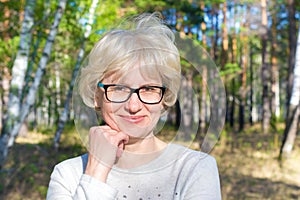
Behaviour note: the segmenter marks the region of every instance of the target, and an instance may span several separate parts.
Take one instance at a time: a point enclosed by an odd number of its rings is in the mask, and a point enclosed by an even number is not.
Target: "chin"
[[[129,135],[129,137],[142,139],[145,138],[146,138],[153,135],[152,132],[153,134],[153,128],[147,127],[131,127],[133,128],[123,127],[125,128],[120,130],[123,130],[121,131]]]

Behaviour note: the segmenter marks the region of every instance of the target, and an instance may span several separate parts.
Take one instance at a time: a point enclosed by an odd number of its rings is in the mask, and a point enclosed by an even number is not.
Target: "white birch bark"
[[[8,146],[7,146],[10,136],[11,138],[13,126],[16,124],[20,114],[21,98],[25,77],[26,72],[28,64],[28,60],[30,48],[31,38],[31,29],[34,23],[33,13],[36,2],[35,0],[28,0],[25,9],[24,15],[24,19],[22,23],[19,46],[17,54],[12,70],[12,79],[10,84],[9,101],[8,100],[7,115],[4,124],[2,128],[0,140],[0,168],[2,165],[7,155]]]
[[[85,43],[86,40],[89,36],[91,32],[94,19],[95,15],[95,11],[97,7],[99,0],[93,0],[91,6],[89,10],[88,21],[84,35],[84,39],[81,45],[74,70],[73,71],[72,77],[67,95],[66,101],[65,101],[64,105],[64,109],[60,116],[58,124],[58,127],[55,134],[54,141],[54,146],[57,150],[59,148],[59,144],[60,138],[66,122],[68,120],[68,116],[70,112],[70,103],[72,96],[73,89],[75,82],[79,69],[81,63],[84,55]]]
[[[300,26],[299,28],[298,35],[297,46],[295,60],[294,77],[292,91],[290,102],[291,105],[297,106],[299,105],[300,97]]]
[[[1,92],[0,96],[1,100],[1,115],[0,119],[1,123],[0,128],[1,130],[3,125],[2,122],[2,118],[3,120],[6,116],[5,112],[5,106],[9,105],[8,104],[9,89],[10,75],[9,71],[7,66],[2,66],[4,67],[0,69],[1,71],[1,80],[0,84]]]
[[[55,98],[56,107],[60,107],[61,105],[61,98],[60,91],[61,93],[60,88],[61,83],[60,76],[60,66],[57,64],[55,64],[55,86],[56,100]]]
[[[300,27],[299,27],[297,44],[296,51],[295,59],[294,76],[291,95],[286,122],[286,128],[285,126],[284,136],[280,152],[280,157],[283,156],[288,156],[291,152],[293,148],[296,136],[299,123],[300,111]]]
[[[17,54],[14,63],[12,70],[12,78],[10,84],[9,99],[7,109],[7,114],[3,128],[1,138],[8,134],[10,134],[13,127],[20,114],[21,97],[23,89],[26,71],[27,70],[29,53],[30,49],[31,39],[31,29],[34,23],[34,19],[33,15],[34,9],[36,2],[35,0],[29,0],[25,8],[24,17],[22,24],[20,36],[20,41]]]
[[[63,14],[64,10],[65,9],[67,0],[60,0],[56,11],[55,17],[46,42],[35,76],[34,80],[29,90],[26,100],[26,102],[22,105],[20,114],[19,118],[15,124],[10,134],[6,134],[6,137],[2,137],[1,139],[0,154],[0,166],[2,166],[3,165],[8,152],[8,148],[12,146],[16,137],[17,136],[22,124],[27,116],[28,116],[30,109],[34,103],[36,94],[42,78],[45,71],[46,66],[49,59],[53,43],[58,30],[58,27]]]
[[[33,66],[35,62],[35,60],[37,56],[39,48],[42,38],[42,31],[39,31],[37,35],[36,41],[34,45],[33,44],[33,48],[30,61],[28,65],[27,73],[25,77],[25,87],[24,85],[25,90],[29,87],[29,83],[31,80],[31,75],[33,70]],[[50,0],[45,0],[44,5],[44,9],[41,27],[41,29],[44,29],[45,27],[46,22],[49,17],[51,13],[50,4]]]
[[[278,119],[280,116],[280,92],[279,81],[278,78],[275,84],[275,115]],[[278,75],[278,72],[277,73]],[[279,78],[279,75],[278,76]]]

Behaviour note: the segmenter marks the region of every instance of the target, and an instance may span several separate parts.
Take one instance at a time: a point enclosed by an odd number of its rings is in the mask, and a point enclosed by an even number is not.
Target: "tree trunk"
[[[229,113],[229,119],[230,127],[234,128],[235,120],[235,115],[234,117],[235,111],[236,98],[235,89],[235,78],[232,78],[231,83],[231,94],[232,96],[231,101],[231,105]],[[231,63],[234,64],[236,63],[237,51],[237,42],[236,35],[234,32],[232,35],[231,52]]]
[[[203,68],[202,80],[201,95],[201,101],[200,118],[200,131],[201,135],[204,135],[206,131],[206,113],[207,95],[207,69],[205,65]]]
[[[286,100],[287,98],[286,106],[288,109],[290,100],[293,84],[294,74],[295,59],[296,49],[296,45],[295,45],[297,38],[296,39],[297,35],[296,32],[297,32],[295,15],[296,13],[296,8],[295,1],[293,0],[288,0],[288,21],[289,27],[288,31],[289,41],[289,46],[288,73],[287,91],[287,95]]]
[[[67,0],[60,0],[56,12],[55,17],[46,42],[35,76],[34,80],[30,88],[27,96],[26,101],[22,106],[21,110],[20,115],[11,132],[7,132],[1,137],[0,154],[0,166],[3,166],[6,157],[8,152],[8,148],[12,146],[17,135],[24,121],[28,115],[31,107],[34,103],[36,94],[40,84],[42,78],[45,71],[46,65],[49,59],[53,43],[58,30],[58,27],[64,11],[66,4]]]
[[[224,68],[227,62],[228,54],[227,56],[228,48],[228,42],[229,44],[228,37],[228,32],[226,24],[227,24],[227,15],[226,17],[227,9],[227,4],[226,0],[223,4],[222,15],[223,13],[223,18],[222,35],[222,48],[220,60],[221,65],[221,69],[225,69]]]
[[[207,44],[206,31],[206,24],[204,20],[201,22],[202,41],[203,47],[204,48],[206,48]],[[205,7],[205,3],[204,1],[200,1],[200,7],[201,11],[204,11]]]
[[[1,92],[0,94],[1,102],[1,110],[0,127],[0,131],[3,126],[3,120],[6,116],[5,115],[6,111],[5,107],[6,108],[8,104],[9,86],[9,81],[10,77],[8,68],[6,67],[8,66],[3,66],[3,68],[0,68],[1,72],[0,88]]]
[[[247,33],[249,28],[249,25],[247,19],[244,25],[243,25],[246,31],[242,32],[241,38],[242,46],[241,53],[242,51],[241,60],[241,64],[243,68],[242,70],[241,81],[242,82],[240,90],[240,95],[239,114],[239,131],[241,131],[244,129],[245,119],[245,109],[246,105],[247,85],[247,79],[248,59],[249,55],[248,44],[249,42]],[[247,11],[249,14],[249,6],[247,6]]]
[[[232,97],[231,95],[232,98],[229,100],[231,100],[231,104],[229,112],[229,121],[230,127],[234,128],[235,116],[234,118],[235,108],[235,103],[236,105],[235,98],[235,81],[234,77],[231,81],[231,93]]]
[[[176,114],[175,119],[175,124],[176,128],[179,128],[181,123],[181,115],[180,102],[177,100],[175,104],[175,110]]]
[[[269,66],[266,62],[267,46],[268,35],[267,20],[267,5],[266,0],[261,0],[262,18],[262,33],[261,37],[262,47],[262,84],[263,88],[262,95],[263,108],[262,115],[262,129],[265,134],[268,131],[269,127],[271,114],[270,112],[269,87],[269,76],[270,78],[269,72],[270,74]]]
[[[26,71],[27,70],[31,39],[31,29],[34,23],[33,15],[35,4],[35,0],[28,1],[25,9],[24,20],[22,23],[22,25],[20,37],[20,41],[17,54],[12,70],[12,77],[10,85],[9,98],[7,110],[7,114],[1,134],[1,137],[5,137],[5,135],[10,134],[15,124],[19,117],[20,113],[21,101],[21,97],[23,89]]]
[[[181,109],[182,117],[182,130],[184,130],[185,131],[180,131],[177,137],[177,139],[185,141],[187,141],[191,139],[191,134],[193,123],[193,98],[192,81],[192,77],[193,77],[191,72],[188,73],[186,79],[182,79],[181,92],[181,98],[182,100],[181,105],[182,111]]]
[[[254,91],[253,90],[253,54],[252,45],[250,42],[250,61],[249,65],[250,71],[250,86],[249,103],[249,122],[252,126],[253,124],[253,107],[254,103],[253,98]]]
[[[22,94],[22,102],[25,97],[23,96],[26,95],[28,92],[29,88],[29,84],[32,80],[33,79],[32,74],[34,64],[38,54],[40,43],[42,39],[43,35],[42,30],[39,30],[39,31],[36,38],[36,42],[34,43],[30,61],[28,65],[28,68],[26,73],[25,80],[24,90]],[[46,22],[50,14],[50,0],[45,0],[44,5],[44,12],[43,16],[41,29],[45,28]]]
[[[272,28],[271,26],[272,34],[272,39],[271,58],[272,71],[271,76],[271,85],[272,83],[271,90],[272,95],[271,100],[271,107],[272,115],[276,117],[274,118],[279,118],[280,114],[280,106],[279,87],[279,75],[277,57],[276,53],[277,45],[277,41],[276,36],[277,38],[276,29],[276,24],[277,26],[276,19],[276,14],[278,13],[273,13],[272,16]]]
[[[31,35],[31,29],[34,23],[33,13],[35,5],[35,0],[29,0],[26,5],[24,15],[24,19],[22,25],[20,37],[20,41],[17,54],[12,70],[12,79],[10,84],[9,99],[7,109],[7,114],[5,118],[1,132],[0,141],[0,169],[3,164],[7,154],[8,144],[9,138],[12,133],[13,127],[18,119],[19,119],[21,102],[21,96],[25,77],[26,71],[28,64],[28,57],[30,49]]]
[[[293,75],[294,75],[292,89],[291,97],[289,102],[288,113],[287,111],[288,114],[286,118],[286,125],[283,138],[282,145],[280,151],[280,158],[289,156],[293,148],[294,144],[294,143],[298,129],[300,113],[300,28],[299,26],[298,37],[296,54],[295,56],[296,60],[295,61],[295,65]]]
[[[207,109],[206,111],[207,105],[207,66],[203,66],[202,78],[201,97],[201,103],[200,108],[201,106],[200,113],[200,131],[201,135],[205,136],[206,129],[206,125]],[[207,42],[205,33],[206,31],[206,26],[204,20],[201,25],[202,37],[202,44],[205,49],[207,46]],[[206,8],[205,7],[204,1],[200,1],[200,8],[202,11]],[[202,138],[198,138],[200,142],[201,143],[202,142]],[[200,143],[200,146],[202,145]]]
[[[217,2],[216,4],[212,6],[213,13],[212,14],[212,18],[215,18],[215,20],[212,20],[212,27],[214,27],[214,35],[212,37],[212,56],[213,60],[218,60],[218,54],[217,50],[218,48],[219,32],[219,26],[218,21],[219,23],[218,17],[219,19],[219,12],[218,14],[219,9],[219,5]],[[213,22],[214,21],[216,22]]]
[[[85,46],[85,41],[89,36],[91,32],[96,8],[97,8],[98,0],[93,0],[89,12],[89,19],[88,23],[86,27],[86,32],[85,30],[83,41],[80,48],[75,67],[73,71],[72,77],[67,95],[66,101],[65,101],[64,105],[64,109],[59,118],[58,125],[55,135],[54,140],[54,146],[57,150],[59,147],[59,142],[64,128],[67,121],[70,110],[70,103],[75,82],[79,69],[81,63],[83,59]]]

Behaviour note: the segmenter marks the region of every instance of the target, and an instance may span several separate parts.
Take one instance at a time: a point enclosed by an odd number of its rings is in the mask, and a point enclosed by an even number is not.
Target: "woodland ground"
[[[281,139],[280,134],[270,132],[269,134],[261,134],[258,127],[248,127],[244,133],[237,133],[231,132],[223,133],[219,141],[211,153],[217,159],[222,187],[222,195],[224,200],[256,199],[285,200],[293,199],[300,200],[300,139],[298,135],[293,153],[289,158],[282,162],[278,162],[277,158]],[[26,137],[19,137],[10,152],[6,163],[4,167],[0,172],[0,200],[9,200],[28,199],[32,200],[45,199],[49,177],[54,165],[64,159],[82,154],[86,150],[82,146],[77,134],[73,129],[71,129],[63,134],[60,150],[57,153],[52,146],[52,139],[53,133],[44,134],[33,132],[28,133]]]

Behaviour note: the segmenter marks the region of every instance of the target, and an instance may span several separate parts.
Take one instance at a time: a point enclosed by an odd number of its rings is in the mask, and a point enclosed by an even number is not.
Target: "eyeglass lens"
[[[161,101],[163,94],[163,89],[162,87],[154,86],[145,86],[137,89],[133,89],[129,87],[121,85],[109,85],[106,89],[106,96],[109,101],[114,102],[124,102],[128,100],[134,92],[135,94],[136,92],[139,98],[142,102],[151,104],[158,103]]]

